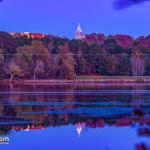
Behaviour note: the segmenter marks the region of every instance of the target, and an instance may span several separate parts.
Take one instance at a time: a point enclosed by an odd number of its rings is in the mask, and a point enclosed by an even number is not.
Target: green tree
[[[63,79],[73,79],[74,77],[74,69],[75,63],[74,59],[73,54],[70,50],[68,44],[63,45],[65,46],[59,46],[59,52],[58,54],[54,54],[53,57],[53,62],[51,63],[52,67],[50,68],[53,68],[52,75],[53,73],[54,78]]]
[[[115,75],[120,76],[130,76],[131,74],[131,66],[130,59],[130,55],[124,55],[126,54],[119,55],[118,53],[117,57],[118,61],[116,68],[116,72]]]

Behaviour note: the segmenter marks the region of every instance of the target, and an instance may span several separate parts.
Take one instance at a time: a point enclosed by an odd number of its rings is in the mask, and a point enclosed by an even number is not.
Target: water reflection
[[[88,129],[97,129],[99,130],[116,127],[114,128],[125,130],[124,127],[131,127],[134,132],[135,130],[138,140],[136,144],[134,140],[133,143],[136,146],[132,149],[143,150],[148,150],[148,140],[140,141],[143,137],[149,138],[150,134],[150,127],[149,129],[150,121],[150,87],[140,84],[136,85],[130,85],[126,86],[114,85],[90,85],[86,86],[82,85],[27,85],[0,85],[0,135],[10,135],[12,131],[29,131],[38,130],[57,127],[57,128],[73,125],[79,137],[80,137],[83,131],[88,133]],[[32,134],[28,133],[32,136]]]

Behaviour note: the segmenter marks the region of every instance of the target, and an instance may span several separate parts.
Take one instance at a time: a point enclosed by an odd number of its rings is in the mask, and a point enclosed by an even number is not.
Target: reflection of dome
[[[81,135],[82,130],[85,126],[85,123],[80,123],[76,124],[76,129],[79,136]]]

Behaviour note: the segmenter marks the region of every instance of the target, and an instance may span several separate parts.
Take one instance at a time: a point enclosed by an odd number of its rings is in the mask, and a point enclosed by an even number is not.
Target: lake
[[[82,149],[91,150],[150,150],[150,86],[146,86],[142,84],[116,85],[111,84],[83,85],[14,85],[0,85],[0,134],[1,140],[4,138],[9,138],[8,144],[0,144],[0,148],[4,150],[33,150],[33,148],[40,150],[84,150]]]

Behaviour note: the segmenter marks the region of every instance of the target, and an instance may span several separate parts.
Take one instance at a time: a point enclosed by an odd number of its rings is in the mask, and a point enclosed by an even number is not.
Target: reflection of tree
[[[149,125],[149,123],[145,121],[141,122],[146,118],[143,111],[141,116],[136,114],[142,113],[138,110],[143,110],[145,108],[144,105],[141,109],[142,103],[138,103],[138,108],[133,115],[131,113],[134,108],[137,108],[137,106],[132,105],[132,102],[138,101],[143,102],[143,94],[139,94],[132,92],[127,94],[115,93],[110,94],[106,93],[89,94],[89,93],[84,94],[83,91],[94,91],[120,89],[135,89],[140,90],[144,89],[144,85],[137,85],[134,87],[125,87],[101,86],[99,87],[93,86],[84,87],[83,85],[74,87],[74,85],[39,85],[15,85],[11,88],[5,87],[0,88],[0,90],[7,91],[11,91],[11,93],[7,95],[0,95],[0,99],[8,99],[8,102],[2,103],[1,100],[0,111],[0,121],[29,121],[23,124],[19,123],[13,124],[7,125],[9,126],[0,125],[0,134],[7,134],[11,130],[20,131],[18,130],[23,130],[27,131],[37,129],[41,129],[49,127],[60,127],[66,125],[72,125],[77,126],[78,132],[80,134],[82,129],[85,128],[85,130],[89,128],[103,128],[107,126],[113,126],[117,127],[126,126],[131,126],[135,123],[143,123]],[[33,93],[27,94],[19,93],[20,92],[28,92],[33,92]],[[88,114],[91,108],[92,110],[91,116]],[[2,116],[7,116],[7,117],[2,120]],[[18,94],[13,94],[13,92],[17,92]],[[123,110],[123,114],[119,112]],[[71,92],[71,95],[66,93]],[[8,118],[12,116],[12,119]],[[86,109],[89,110],[85,112]],[[106,113],[104,114],[105,109]],[[52,94],[48,94],[51,92]],[[54,93],[59,92],[60,93]],[[82,94],[79,93],[82,92]]]
[[[143,144],[137,144],[136,146],[136,150],[148,150],[148,148],[145,143],[141,143]]]
[[[142,102],[143,104],[144,102],[144,96],[142,92],[140,93],[137,91],[143,91],[144,89],[144,85],[142,84],[135,84],[133,87],[133,92],[131,89],[132,98],[131,105],[135,108],[139,108]]]
[[[68,122],[68,114],[57,114],[57,111],[61,110],[65,110],[69,112],[73,107],[72,101],[73,103],[74,101],[74,94],[65,94],[61,95],[57,94],[53,94],[49,96],[43,93],[39,94],[41,92],[52,92],[63,91],[64,93],[69,91],[72,92],[74,91],[74,86],[62,86],[60,87],[56,85],[57,86],[42,86],[38,85],[34,86],[30,85],[26,85],[22,86],[18,86],[20,87],[14,86],[9,89],[11,90],[9,95],[7,95],[7,99],[9,99],[8,105],[1,104],[1,116],[6,115],[4,116],[9,116],[8,112],[12,109],[7,110],[5,106],[10,106],[14,111],[16,114],[11,113],[16,117],[20,118],[21,117],[25,119],[26,120],[30,120],[39,124],[48,124],[45,122],[49,122],[52,124],[56,124],[54,118],[56,118],[56,122],[60,120],[63,120],[60,122]],[[23,94],[18,92],[32,92],[35,94]],[[24,113],[28,113],[29,114],[24,114]],[[13,94],[16,93],[18,94]]]

